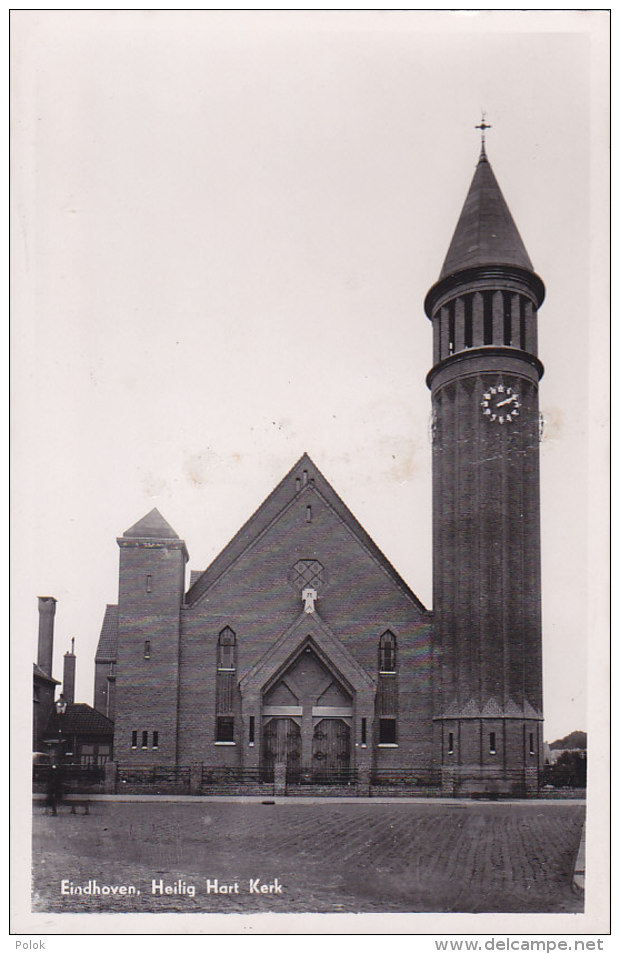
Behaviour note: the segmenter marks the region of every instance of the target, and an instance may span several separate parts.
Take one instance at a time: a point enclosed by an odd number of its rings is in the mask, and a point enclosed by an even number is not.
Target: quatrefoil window
[[[294,588],[300,591],[308,587],[318,590],[325,584],[325,569],[321,563],[315,559],[303,559],[294,564],[289,573],[289,581]]]

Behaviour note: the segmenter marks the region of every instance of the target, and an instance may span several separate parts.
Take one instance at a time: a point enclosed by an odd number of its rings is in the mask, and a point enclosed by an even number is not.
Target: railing
[[[59,781],[61,789],[65,792],[81,792],[102,789],[105,775],[105,769],[103,765],[85,765],[78,763],[63,763],[60,768]],[[33,791],[45,791],[49,783],[51,774],[51,766],[47,764],[38,764],[33,766]]]
[[[286,795],[331,795],[375,797],[459,797],[482,798],[523,797],[561,798],[584,797],[586,791],[580,787],[552,787],[542,772],[539,781],[535,768],[532,772],[521,770],[490,772],[455,766],[454,770],[419,768],[376,769],[368,775],[356,769],[322,769],[313,764],[308,766],[288,766],[286,774]],[[135,765],[110,763],[108,767],[66,763],[61,766],[60,779],[62,791],[66,794],[89,792],[128,794],[263,795],[284,794],[284,778],[276,785],[273,763],[251,768],[235,766],[225,767],[201,764],[185,765]],[[33,765],[34,792],[46,792],[50,779],[50,765]]]
[[[270,775],[261,768],[233,767],[226,767],[202,765],[201,774],[201,790],[203,794],[273,794],[273,771]]]
[[[356,769],[350,768],[337,768],[333,769],[319,768],[314,764],[306,766],[287,766],[286,779],[287,785],[307,786],[322,785],[331,786],[349,786],[356,785],[358,780],[358,773]]]
[[[405,769],[376,769],[371,775],[370,782],[372,793],[381,794],[399,794],[434,795],[440,793],[442,783],[441,772],[433,769]]]
[[[177,793],[181,794],[190,791],[190,766],[169,765],[171,766],[152,765],[132,766],[120,763],[117,768],[116,781],[116,787],[117,793],[135,793],[146,790],[156,793]]]

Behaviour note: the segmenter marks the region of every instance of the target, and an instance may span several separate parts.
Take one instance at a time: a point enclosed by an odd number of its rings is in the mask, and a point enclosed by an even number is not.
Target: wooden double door
[[[302,733],[300,724],[294,719],[289,717],[273,717],[266,722],[263,729],[262,750],[262,761],[265,777],[272,777],[274,765],[278,762],[285,763],[287,767],[287,781],[292,782],[301,781],[338,780],[349,773],[351,761],[351,728],[343,718],[323,718],[313,726],[310,764],[303,764],[302,755]]]

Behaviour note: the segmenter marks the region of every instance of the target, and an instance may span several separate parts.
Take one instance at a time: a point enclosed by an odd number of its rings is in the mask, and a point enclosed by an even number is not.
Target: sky
[[[305,450],[425,605],[432,609],[431,550],[430,396],[424,381],[432,359],[431,327],[423,311],[424,294],[437,279],[478,159],[480,110],[486,110],[488,157],[548,297],[539,313],[539,353],[546,369],[539,393],[545,426],[541,449],[542,569],[545,739],[587,727],[597,679],[604,675],[606,549],[597,538],[604,503],[607,347],[605,182],[607,125],[605,14],[570,12],[471,13],[359,12],[236,13],[132,11],[17,11],[12,14],[13,270],[12,367],[12,645],[15,683],[26,686],[36,654],[38,594],[57,597],[54,674],[61,679],[63,655],[76,637],[78,701],[92,702],[94,656],[105,605],[117,600],[118,550],[115,538],[155,506],[188,544],[191,569],[204,570]]]

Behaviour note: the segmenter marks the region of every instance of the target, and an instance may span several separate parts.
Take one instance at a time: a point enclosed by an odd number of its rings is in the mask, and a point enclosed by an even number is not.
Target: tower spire
[[[479,161],[486,161],[487,157],[485,147],[485,134],[486,130],[492,128],[491,124],[486,124],[485,119],[486,114],[484,110],[481,110],[482,114],[481,123],[475,126],[476,129],[480,129],[481,133],[481,150],[480,157]]]

